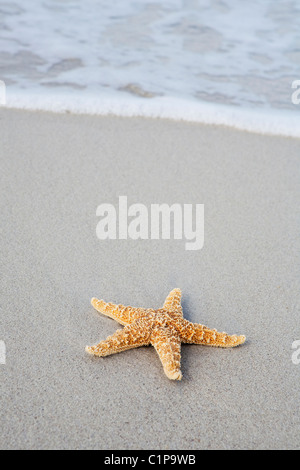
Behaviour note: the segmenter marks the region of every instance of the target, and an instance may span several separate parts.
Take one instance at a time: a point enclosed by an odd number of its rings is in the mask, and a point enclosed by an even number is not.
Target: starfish
[[[126,325],[124,329],[117,330],[112,336],[94,346],[87,346],[86,350],[89,354],[102,357],[142,346],[153,345],[158,354],[167,377],[173,380],[181,380],[182,374],[180,369],[181,351],[181,343],[199,344],[225,348],[237,346],[245,342],[246,336],[229,335],[225,332],[221,333],[214,329],[210,329],[203,325],[191,322],[183,318],[183,313],[181,303],[181,290],[177,288],[170,292],[166,299],[162,308],[155,310],[151,308],[146,309],[127,306],[117,305],[93,298],[91,302],[94,308],[99,312],[118,321],[121,325]]]

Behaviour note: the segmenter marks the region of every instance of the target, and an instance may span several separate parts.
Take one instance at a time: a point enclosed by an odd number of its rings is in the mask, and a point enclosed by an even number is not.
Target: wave
[[[237,107],[220,104],[203,102],[175,97],[162,97],[146,98],[131,96],[126,96],[122,92],[117,95],[113,93],[104,95],[89,93],[60,93],[56,94],[42,93],[26,93],[16,92],[7,96],[6,108],[47,111],[62,113],[68,112],[79,114],[104,115],[111,115],[123,117],[136,117],[159,118],[199,123],[229,126],[241,130],[271,135],[280,135],[300,138],[300,127],[297,113],[284,110],[279,111]]]

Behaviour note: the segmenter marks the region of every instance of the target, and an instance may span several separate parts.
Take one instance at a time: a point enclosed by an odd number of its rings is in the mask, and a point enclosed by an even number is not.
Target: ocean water
[[[300,79],[300,2],[296,0],[187,0],[165,0],[161,2],[145,0],[115,0],[111,2],[100,0],[0,0],[0,79],[6,84],[6,105],[12,107],[85,113],[151,116],[221,124],[266,133],[300,136],[300,105],[292,103],[293,82]]]

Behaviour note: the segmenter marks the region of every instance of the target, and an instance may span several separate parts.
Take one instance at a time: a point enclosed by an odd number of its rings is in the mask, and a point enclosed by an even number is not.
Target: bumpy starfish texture
[[[225,332],[221,333],[214,329],[210,329],[203,325],[191,322],[183,318],[183,313],[181,305],[181,289],[174,289],[167,297],[162,308],[156,310],[117,305],[93,298],[91,302],[95,309],[99,312],[114,319],[126,327],[122,330],[118,330],[104,341],[94,346],[86,347],[86,352],[93,355],[102,357],[141,346],[153,345],[158,354],[167,377],[174,380],[181,380],[182,374],[180,369],[181,351],[181,343],[189,343],[206,345],[225,348],[237,346],[245,342],[246,336],[229,335]]]

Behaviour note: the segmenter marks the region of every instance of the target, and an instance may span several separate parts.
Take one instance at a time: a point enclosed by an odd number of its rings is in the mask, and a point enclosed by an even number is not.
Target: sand
[[[1,254],[0,339],[6,344],[6,365],[0,365],[0,446],[4,449],[273,449],[300,448],[299,388],[300,366],[292,362],[292,342],[300,339],[299,318],[299,215],[300,177],[299,172],[300,140],[247,133],[228,128],[154,119],[105,117],[18,111],[1,108],[0,112],[1,204]],[[136,349],[105,358],[94,358],[85,354],[84,347],[105,338],[119,327],[116,322],[97,313],[89,303],[92,296],[127,305],[159,307],[173,287],[182,288],[184,312],[187,319],[229,332],[247,335],[247,342],[239,348],[226,350],[192,345],[182,346],[182,382],[167,380],[153,347]],[[185,251],[183,240],[99,240],[96,235],[96,207],[103,203],[118,204],[119,195],[126,195],[130,203],[205,204],[205,242],[202,251]]]

